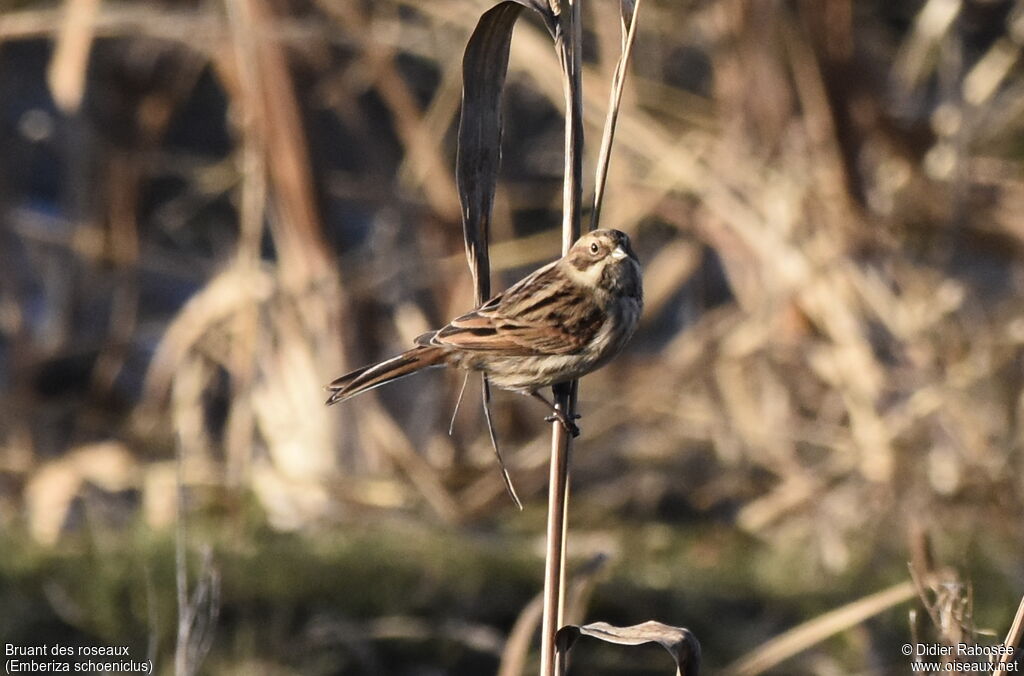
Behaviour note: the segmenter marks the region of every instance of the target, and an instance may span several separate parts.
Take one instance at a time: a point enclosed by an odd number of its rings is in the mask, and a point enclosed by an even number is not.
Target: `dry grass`
[[[5,149],[0,165],[0,389],[0,522],[56,545],[88,488],[135,492],[133,502],[154,530],[173,522],[175,496],[168,465],[180,443],[186,484],[197,496],[253,496],[275,528],[304,530],[397,514],[423,523],[484,527],[511,514],[478,411],[466,405],[450,438],[445,425],[461,382],[426,375],[336,409],[323,408],[321,386],[348,366],[383,356],[472,303],[473,287],[462,258],[453,162],[462,45],[486,4],[464,0],[346,2],[68,2],[64,8],[24,1],[0,8],[0,111]],[[973,543],[949,546],[996,568],[1018,591],[1003,604],[1008,627],[1020,588],[1021,439],[1024,255],[1022,16],[1013,2],[653,2],[646,5],[619,120],[601,220],[633,235],[645,266],[648,309],[630,352],[583,383],[577,484],[581,529],[622,543],[629,530],[656,521],[676,526],[722,518],[813,576],[847,576],[903,555],[910,521]],[[561,172],[562,76],[544,28],[523,22],[512,43],[503,170],[492,222],[492,271],[506,275],[556,256]],[[494,408],[510,469],[527,508],[542,502],[549,434],[532,404],[497,395]],[[583,67],[586,136],[599,139],[620,43],[617,3],[594,0],[584,10],[589,49]],[[850,601],[894,582],[874,580]]]

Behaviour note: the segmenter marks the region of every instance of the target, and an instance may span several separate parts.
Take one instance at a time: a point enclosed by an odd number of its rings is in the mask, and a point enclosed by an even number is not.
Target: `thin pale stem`
[[[597,229],[606,185],[612,145],[621,99],[634,42],[641,0],[637,0],[630,18],[630,22],[623,39],[622,52],[614,73],[608,108],[597,165],[593,208],[591,216],[591,230]]]
[[[572,437],[561,423],[554,420],[552,430],[552,449],[550,462],[544,597],[541,637],[541,676],[554,676],[564,672],[565,665],[556,662],[555,635],[564,622],[565,558]],[[562,66],[565,97],[565,168],[563,198],[563,223],[562,254],[566,254],[581,232],[583,131],[582,108],[581,55],[582,34],[580,16],[580,0],[564,0],[556,43]],[[555,389],[555,404],[569,420],[573,419],[579,383],[573,381]]]
[[[1006,664],[1012,661],[1018,655],[1024,636],[1024,598],[1022,598],[1009,631],[1003,644],[1011,650],[1003,654],[1000,660],[1000,664]]]
[[[555,420],[552,430],[552,447],[549,477],[548,512],[547,522],[544,597],[542,628],[541,676],[552,676],[563,673],[566,666],[558,663],[559,657],[555,650],[555,634],[564,622],[565,586],[565,555],[567,532],[570,466],[572,437],[562,424]],[[574,380],[569,386],[558,389],[555,394],[555,406],[570,415],[575,408],[578,383]]]

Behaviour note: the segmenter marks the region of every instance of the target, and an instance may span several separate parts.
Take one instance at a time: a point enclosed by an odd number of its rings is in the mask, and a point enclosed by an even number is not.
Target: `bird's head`
[[[639,297],[641,276],[639,262],[631,246],[628,235],[620,231],[612,229],[599,229],[586,234],[576,241],[565,258],[567,272],[575,281],[586,286],[611,292]]]

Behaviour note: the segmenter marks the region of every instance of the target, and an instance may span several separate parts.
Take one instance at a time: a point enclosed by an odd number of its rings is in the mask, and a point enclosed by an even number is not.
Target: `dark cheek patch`
[[[573,256],[570,260],[570,262],[577,270],[582,271],[587,269],[592,265],[593,261],[589,260],[583,256]]]

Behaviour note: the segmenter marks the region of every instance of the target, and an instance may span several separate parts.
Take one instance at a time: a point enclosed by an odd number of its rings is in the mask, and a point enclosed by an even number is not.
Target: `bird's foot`
[[[571,417],[565,414],[565,412],[559,409],[554,409],[552,415],[547,416],[545,419],[546,422],[559,422],[566,431],[574,438],[580,436],[580,430],[574,421],[580,419],[582,415],[574,414]]]
[[[580,431],[577,425],[573,421],[582,418],[579,414],[568,415],[562,410],[549,401],[536,391],[528,391],[523,393],[542,402],[551,410],[552,414],[544,419],[548,422],[559,422],[568,433],[574,438],[580,436]]]

